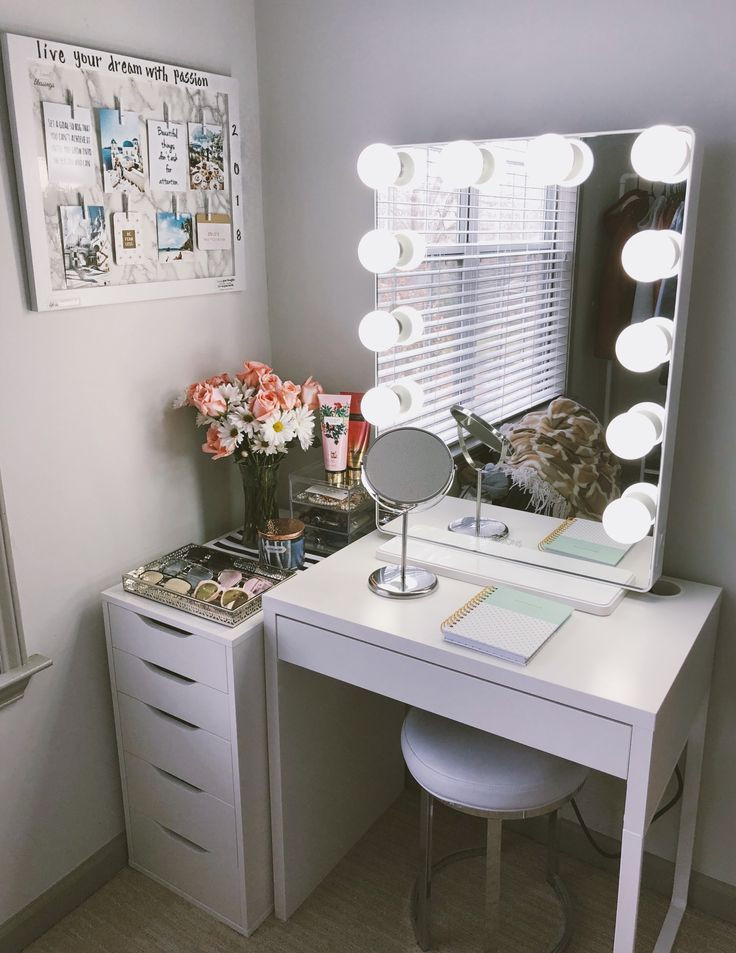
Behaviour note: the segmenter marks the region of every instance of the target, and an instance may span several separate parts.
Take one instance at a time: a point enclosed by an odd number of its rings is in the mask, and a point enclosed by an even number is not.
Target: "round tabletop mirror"
[[[439,501],[451,487],[454,477],[454,461],[446,444],[435,435],[415,427],[404,427],[385,432],[377,438],[365,456],[362,469],[362,482],[371,496],[381,507],[402,515],[402,535],[401,562],[399,566],[384,566],[374,571],[369,578],[369,587],[377,594],[390,597],[415,597],[429,594],[437,585],[437,578],[432,572],[406,564],[407,549],[408,515],[411,510],[430,506]]]
[[[508,535],[508,526],[501,521],[481,517],[482,480],[484,466],[475,462],[467,445],[466,435],[499,454],[498,462],[502,463],[513,451],[511,443],[498,428],[475,413],[458,404],[451,406],[450,412],[457,425],[458,440],[463,456],[468,464],[476,473],[476,507],[475,516],[467,516],[452,521],[447,528],[452,532],[479,537],[500,539]]]

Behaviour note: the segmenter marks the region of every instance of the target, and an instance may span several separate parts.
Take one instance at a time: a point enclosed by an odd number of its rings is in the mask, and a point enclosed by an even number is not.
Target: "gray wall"
[[[269,313],[275,360],[296,378],[313,372],[330,389],[357,389],[372,382],[372,361],[357,339],[357,322],[372,304],[372,280],[357,262],[356,243],[372,221],[372,195],[357,181],[354,162],[361,148],[372,141],[404,142],[633,128],[660,122],[688,123],[701,135],[706,152],[683,396],[666,555],[668,572],[726,587],[709,728],[696,867],[705,873],[736,885],[736,760],[733,755],[736,720],[735,666],[736,498],[733,492],[736,323],[732,315],[736,296],[736,129],[732,120],[736,86],[732,45],[736,17],[730,0],[663,0],[604,2],[521,0],[513,5],[477,0],[373,0],[369,4],[330,0],[256,0],[256,15],[263,138],[264,196],[269,282]],[[607,781],[591,784],[585,798],[586,811],[600,829],[616,830],[621,787]],[[670,856],[674,818],[667,818],[650,839],[649,847]]]
[[[230,461],[212,462],[201,453],[191,410],[170,410],[172,397],[194,379],[237,366],[244,357],[268,359],[256,64],[252,2],[225,0],[206,6],[186,0],[132,0],[109,8],[80,0],[0,1],[0,30],[38,35],[219,72],[232,72],[240,81],[244,155],[248,291],[242,294],[182,298],[39,315],[27,310],[24,260],[6,104],[0,98],[0,262],[0,378],[5,402],[0,413],[0,462],[28,649],[50,655],[54,667],[35,677],[24,700],[0,712],[0,924],[118,834],[123,826],[99,592],[119,580],[121,572],[188,540],[204,540],[235,524],[242,511]]]

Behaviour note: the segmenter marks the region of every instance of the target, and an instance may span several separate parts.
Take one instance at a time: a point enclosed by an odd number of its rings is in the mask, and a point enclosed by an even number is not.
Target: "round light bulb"
[[[649,282],[675,276],[679,270],[682,248],[682,238],[678,231],[647,229],[639,232],[629,238],[622,249],[622,265],[627,274],[636,281]]]
[[[688,177],[691,154],[691,137],[688,132],[669,125],[655,125],[639,134],[631,149],[631,162],[636,173],[641,177],[650,181],[660,181],[671,183],[683,181]]]
[[[402,255],[402,247],[395,233],[387,230],[376,229],[368,232],[362,237],[358,246],[358,256],[361,263],[367,270],[378,274],[389,271],[396,266]]]
[[[445,187],[451,189],[464,188],[475,184],[484,175],[484,156],[481,150],[475,143],[465,140],[459,140],[445,145],[436,160],[435,170]]]
[[[398,260],[395,264],[396,268],[403,271],[415,270],[424,260],[426,252],[426,242],[422,234],[415,231],[405,230],[396,232],[395,236],[400,245],[400,255]]]
[[[674,330],[674,323],[668,318],[652,318],[643,322],[629,325],[620,333],[615,346],[616,355],[622,366],[635,373],[643,373],[653,370],[670,359]]]
[[[647,455],[657,443],[661,442],[664,425],[664,407],[650,402],[645,402],[636,405],[628,411],[613,418],[606,429],[606,442],[611,451],[619,458],[629,460],[639,459]]]
[[[648,496],[642,493],[626,495],[608,504],[603,513],[602,520],[604,531],[614,540],[623,544],[632,544],[638,542],[647,536],[653,523],[656,512],[656,506]]]
[[[591,149],[585,141],[578,139],[568,140],[572,147],[574,155],[572,170],[559,184],[565,187],[577,187],[587,180],[593,170],[594,164],[594,157]]]
[[[400,399],[400,421],[405,421],[410,418],[417,416],[423,408],[425,398],[423,389],[417,382],[410,378],[402,378],[395,382],[392,387],[398,395]]]
[[[401,174],[402,168],[401,160],[397,151],[387,144],[381,143],[374,143],[363,149],[357,160],[357,169],[358,175],[362,182],[371,189],[378,190],[393,186]]]
[[[395,390],[387,385],[381,384],[367,391],[361,401],[361,412],[364,418],[371,424],[381,429],[391,426],[401,414],[401,399]]]
[[[385,311],[376,310],[370,312],[364,316],[360,323],[358,331],[361,343],[369,350],[379,353],[390,349],[398,342],[401,330],[400,324],[393,315]]]
[[[410,345],[416,343],[422,336],[424,329],[424,319],[422,313],[413,307],[407,306],[403,306],[392,311],[392,317],[398,322],[400,329],[399,335],[396,343],[402,345]]]
[[[526,170],[530,180],[536,185],[546,185],[557,184],[573,173],[575,165],[576,155],[570,140],[561,135],[549,133],[538,137],[529,142],[526,155]]]

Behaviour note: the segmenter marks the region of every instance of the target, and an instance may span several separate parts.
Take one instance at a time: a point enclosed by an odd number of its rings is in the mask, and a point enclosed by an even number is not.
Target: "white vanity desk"
[[[422,599],[402,601],[378,598],[368,590],[367,575],[379,565],[374,553],[384,538],[375,532],[286,583],[264,598],[269,742],[276,915],[287,919],[336,863],[399,794],[405,781],[398,736],[406,702],[625,779],[627,783],[614,953],[634,953],[644,835],[686,743],[688,750],[673,899],[655,953],[671,949],[686,902],[691,866],[706,714],[720,595],[719,588],[683,582],[681,594],[670,597],[630,594],[608,618],[576,612],[525,669],[443,641],[439,624],[478,590],[479,586],[443,577],[436,592]]]

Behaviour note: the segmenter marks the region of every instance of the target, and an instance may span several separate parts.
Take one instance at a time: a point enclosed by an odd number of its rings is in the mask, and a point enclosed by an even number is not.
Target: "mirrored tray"
[[[217,581],[217,577],[224,571],[240,572],[243,578],[232,589],[240,588],[248,580],[258,580],[263,584],[268,584],[266,592],[295,573],[261,566],[257,561],[238,557],[199,545],[191,543],[122,575],[122,587],[127,591],[218,623],[230,626],[236,626],[261,610],[261,591],[234,610],[222,605],[220,601],[208,602],[193,596],[196,586],[192,583],[193,579]],[[180,593],[165,587],[165,583],[178,579],[190,583],[190,593]],[[161,574],[160,581],[153,581],[155,577],[143,578],[149,573]]]

